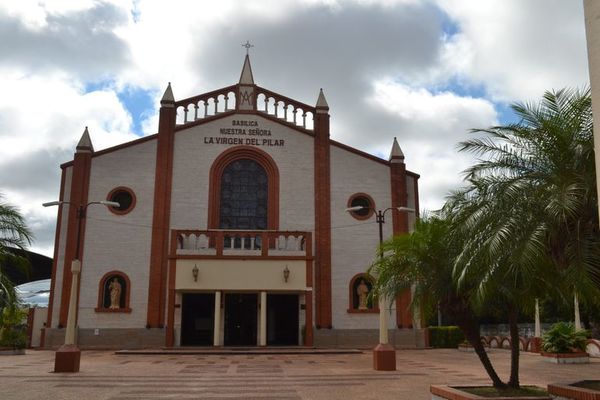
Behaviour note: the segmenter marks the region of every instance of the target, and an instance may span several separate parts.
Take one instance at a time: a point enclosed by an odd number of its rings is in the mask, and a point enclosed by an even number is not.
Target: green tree
[[[4,308],[16,304],[16,295],[13,285],[4,272],[4,267],[9,261],[13,264],[25,269],[30,264],[26,258],[9,251],[10,248],[15,248],[24,249],[31,244],[32,239],[32,235],[25,222],[24,218],[16,208],[2,201],[2,195],[0,195],[0,313]]]
[[[455,322],[472,346],[493,383],[497,387],[505,386],[494,369],[480,340],[479,325],[476,314],[471,304],[470,293],[464,286],[460,293],[452,279],[454,260],[460,247],[461,238],[450,231],[450,224],[444,218],[432,217],[417,220],[414,231],[410,234],[397,236],[383,243],[380,250],[385,255],[374,263],[371,269],[377,278],[374,288],[374,295],[383,295],[387,298],[394,298],[408,288],[414,287],[415,293],[412,306],[427,314],[431,314],[438,306],[445,315],[452,315]]]
[[[458,284],[478,282],[474,299],[482,305],[493,299],[503,301],[508,308],[512,348],[510,386],[518,387],[519,355],[517,321],[518,313],[532,304],[535,298],[549,291],[558,290],[565,298],[572,297],[573,291],[590,302],[596,297],[600,286],[600,244],[599,240],[590,91],[564,89],[557,92],[546,92],[539,104],[516,104],[511,107],[520,119],[519,123],[472,131],[486,136],[461,143],[460,149],[482,157],[467,172],[467,187],[451,196],[446,208],[452,215],[454,229],[466,239],[455,261],[454,278]]]

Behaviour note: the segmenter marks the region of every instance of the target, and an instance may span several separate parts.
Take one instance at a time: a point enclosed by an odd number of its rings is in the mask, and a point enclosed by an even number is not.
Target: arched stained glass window
[[[221,177],[220,214],[219,228],[224,229],[259,230],[267,230],[268,183],[268,177],[263,167],[255,161],[248,159],[239,159],[226,166]]]

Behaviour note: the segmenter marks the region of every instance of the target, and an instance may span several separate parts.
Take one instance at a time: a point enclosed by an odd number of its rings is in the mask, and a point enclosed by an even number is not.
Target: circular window
[[[120,207],[112,206],[108,207],[110,211],[116,214],[125,214],[129,212],[134,208],[136,200],[135,196],[132,190],[126,187],[119,187],[112,190],[107,196],[107,200],[120,203]]]
[[[373,215],[374,211],[375,204],[372,198],[368,195],[364,193],[359,193],[352,195],[348,201],[348,208],[360,206],[364,208],[357,210],[349,212],[353,217],[360,220],[364,220],[369,218]]]

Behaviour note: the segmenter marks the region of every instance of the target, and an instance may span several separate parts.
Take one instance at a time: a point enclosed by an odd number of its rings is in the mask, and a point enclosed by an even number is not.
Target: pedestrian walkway
[[[28,351],[26,356],[0,356],[0,381],[2,385],[0,399],[34,399],[128,399],[229,399],[234,398],[264,400],[269,399],[289,400],[384,399],[430,400],[429,384],[485,384],[489,382],[475,354],[446,349],[442,350],[398,350],[397,355],[398,370],[393,372],[377,372],[372,369],[372,354],[368,351],[351,354],[257,354],[233,355],[163,354],[143,355],[137,354],[119,355],[109,351],[83,351],[81,359],[81,372],[74,374],[52,373],[54,355],[53,351]],[[600,375],[600,359],[593,359],[589,365],[557,365],[544,362],[539,355],[524,353],[521,357],[521,383],[544,385],[550,382],[580,379],[597,379]],[[507,350],[492,350],[490,355],[501,376],[506,377],[508,373],[510,354]]]

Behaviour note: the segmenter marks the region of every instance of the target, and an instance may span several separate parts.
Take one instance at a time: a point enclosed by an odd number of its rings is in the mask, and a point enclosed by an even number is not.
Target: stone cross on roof
[[[249,50],[251,47],[255,47],[254,46],[253,44],[252,46],[248,40],[247,41],[246,43],[241,45],[241,46],[246,48],[247,54],[247,55],[249,54]]]

